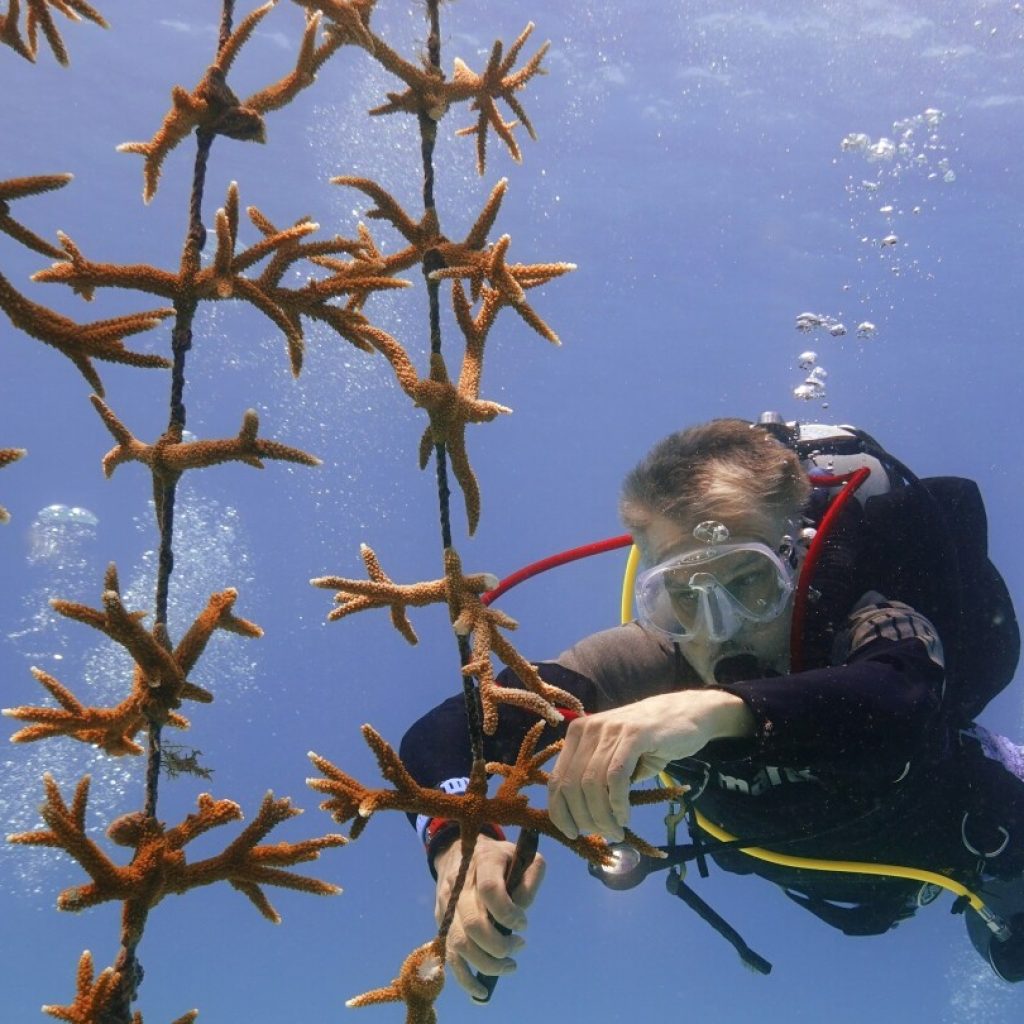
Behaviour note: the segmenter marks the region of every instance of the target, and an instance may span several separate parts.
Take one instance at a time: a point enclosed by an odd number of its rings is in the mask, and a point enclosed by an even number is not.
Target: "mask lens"
[[[678,555],[645,572],[638,578],[636,594],[639,614],[647,623],[677,639],[686,640],[700,633],[716,640],[726,639],[737,632],[743,621],[770,621],[781,613],[793,588],[789,568],[767,547],[758,542],[704,548]]]

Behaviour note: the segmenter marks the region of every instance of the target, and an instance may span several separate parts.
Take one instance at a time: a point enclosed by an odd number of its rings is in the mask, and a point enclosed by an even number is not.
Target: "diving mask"
[[[637,579],[635,594],[639,617],[646,624],[681,643],[700,637],[720,644],[733,638],[747,622],[766,623],[774,620],[784,611],[794,587],[792,568],[778,553],[759,541],[731,539],[725,525],[709,522],[700,524],[694,531],[695,538],[704,543],[676,554],[640,574]]]

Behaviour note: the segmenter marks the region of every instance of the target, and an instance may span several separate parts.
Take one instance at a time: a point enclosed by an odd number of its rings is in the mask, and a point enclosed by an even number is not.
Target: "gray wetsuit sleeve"
[[[597,711],[605,710],[694,684],[697,680],[687,663],[679,656],[670,642],[659,638],[635,621],[587,636],[554,659],[560,665],[592,681],[596,689]]]

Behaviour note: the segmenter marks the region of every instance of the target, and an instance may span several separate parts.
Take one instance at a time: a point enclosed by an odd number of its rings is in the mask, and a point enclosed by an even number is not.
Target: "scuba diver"
[[[971,941],[1001,979],[1024,981],[1024,749],[974,723],[979,712],[1014,677],[1020,637],[1010,597],[988,556],[985,511],[975,483],[956,477],[919,479],[862,430],[787,422],[768,412],[756,423],[724,418],[675,433],[657,444],[624,481],[619,508],[641,562],[633,587],[637,619],[584,638],[554,660],[537,663],[541,678],[578,696],[587,711],[541,740],[566,739],[548,780],[550,820],[568,837],[597,833],[616,846],[611,869],[593,871],[614,887],[627,887],[663,865],[671,868],[668,886],[732,943],[747,964],[766,974],[771,967],[683,882],[679,865],[692,858],[704,874],[708,858],[727,872],[759,874],[820,919],[850,935],[882,934],[948,889],[957,894]],[[528,907],[543,880],[543,859],[524,859],[496,826],[480,836],[448,939],[453,975],[474,999],[486,1002],[495,977],[513,971]],[[471,761],[464,699],[459,694],[427,713],[405,733],[400,756],[420,783],[458,793],[466,788]],[[632,782],[657,776],[667,785],[688,785],[660,862],[623,845]],[[458,825],[437,819],[415,821],[437,884],[437,914],[442,914],[459,867]],[[496,735],[484,741],[487,760],[512,761],[533,715],[506,705]],[[686,816],[692,843],[676,843],[674,826]],[[507,668],[501,685],[520,685]]]

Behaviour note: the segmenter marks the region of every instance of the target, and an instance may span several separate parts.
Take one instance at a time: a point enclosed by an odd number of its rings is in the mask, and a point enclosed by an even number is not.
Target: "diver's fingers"
[[[488,996],[487,988],[477,980],[468,964],[461,955],[455,954],[449,943],[447,964],[457,983],[475,1000],[485,1000]]]
[[[463,915],[461,941],[454,947],[459,955],[474,968],[487,975],[497,976],[515,971],[516,965],[510,954],[525,945],[525,940],[520,936],[512,934],[504,935],[498,931],[484,913],[481,917]]]
[[[511,931],[518,931],[525,928],[527,922],[525,913],[513,900],[507,890],[503,870],[484,870],[482,864],[477,873],[476,890],[478,900],[473,922],[478,925],[478,917],[481,912],[485,920],[488,913],[497,922]],[[490,951],[503,956],[506,950],[487,947]],[[493,926],[488,925],[488,931],[494,931]],[[467,921],[467,932],[470,927]]]
[[[570,839],[595,830],[587,804],[587,799],[583,790],[584,776],[589,769],[601,731],[599,728],[588,727],[591,723],[585,719],[579,719],[571,723],[567,734],[566,745],[560,753],[548,782],[548,800],[549,814],[554,824]]]
[[[453,955],[449,949],[448,966],[457,983],[475,1000],[484,1000],[488,994],[486,989],[475,977],[467,964],[461,956]]]
[[[551,822],[570,839],[576,839],[579,833],[568,799],[572,787],[569,778],[574,766],[582,730],[576,727],[581,723],[577,721],[570,724],[562,749],[559,753],[555,765],[550,774],[548,782],[548,811]]]
[[[595,832],[613,841],[620,841],[624,838],[621,826],[616,820],[611,800],[610,788],[614,783],[614,776],[623,774],[622,753],[623,748],[618,731],[602,730],[599,741],[588,759],[580,781],[580,788],[587,807],[587,820],[576,817],[577,824],[582,832],[591,833]],[[628,772],[623,783],[628,787]]]
[[[653,777],[663,771],[669,762],[667,758],[648,753],[641,756],[632,772],[631,781],[638,782]]]
[[[624,735],[616,745],[610,757],[606,774],[609,808],[616,827],[614,833],[601,833],[607,837],[619,843],[625,838],[622,829],[628,824],[631,811],[629,800],[630,786],[642,757],[637,753],[635,745]]]
[[[535,898],[546,873],[546,862],[541,854],[536,854],[524,874],[521,882],[511,894],[513,900],[520,908],[526,908],[530,906]]]

